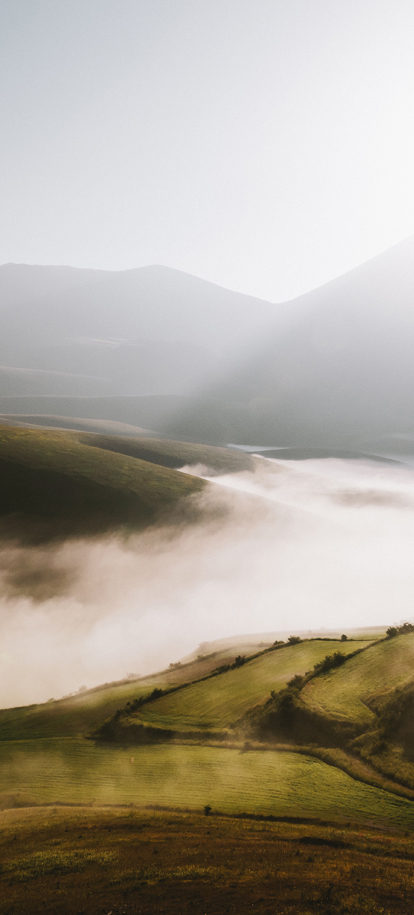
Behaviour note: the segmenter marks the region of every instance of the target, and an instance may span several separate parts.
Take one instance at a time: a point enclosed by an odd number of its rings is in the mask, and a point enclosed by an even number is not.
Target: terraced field
[[[107,718],[114,714],[116,710],[135,698],[148,695],[155,688],[169,688],[178,684],[188,682],[207,675],[221,663],[232,663],[239,648],[214,653],[210,656],[140,679],[104,685],[93,690],[59,700],[37,705],[0,710],[0,741],[9,740],[19,740],[54,737],[77,737],[88,733],[96,728]]]
[[[414,678],[414,632],[384,641],[369,648],[366,652],[350,660],[342,667],[318,677],[307,684],[301,693],[301,697],[310,708],[342,720],[350,720],[369,724],[375,717],[366,704],[370,695],[407,684]]]
[[[227,672],[212,679],[194,684],[185,689],[161,698],[144,706],[130,720],[141,721],[159,727],[178,730],[195,729],[215,729],[228,727],[253,706],[267,698],[271,690],[280,691],[295,674],[303,674],[328,655],[338,650],[348,653],[367,646],[368,642],[360,641],[345,642],[335,641],[309,640],[296,645],[289,646],[267,653],[240,667]]]
[[[214,809],[229,813],[246,812],[287,816],[319,818],[336,821],[344,818],[408,828],[414,828],[414,808],[411,802],[354,780],[344,773],[314,758],[289,752],[252,751],[243,753],[233,749],[190,746],[160,746],[129,749],[96,746],[90,741],[70,739],[8,742],[3,744],[0,759],[0,779],[3,807],[14,797],[24,802],[51,803],[165,805],[198,809],[209,803]]]

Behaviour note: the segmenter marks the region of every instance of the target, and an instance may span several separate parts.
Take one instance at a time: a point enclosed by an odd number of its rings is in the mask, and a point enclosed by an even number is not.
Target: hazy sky
[[[9,261],[119,269],[162,263],[271,300],[289,298],[334,277],[414,232],[414,5],[412,0],[0,0],[0,92],[1,154],[0,263]]]

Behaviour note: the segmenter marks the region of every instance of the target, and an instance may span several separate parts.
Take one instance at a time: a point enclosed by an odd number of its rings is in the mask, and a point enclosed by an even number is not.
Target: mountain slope
[[[149,428],[169,437],[220,444],[229,442],[310,448],[397,454],[401,443],[406,455],[414,456],[414,410],[411,393],[414,389],[414,309],[414,239],[409,239],[363,265],[289,303],[275,305],[226,290],[168,268],[154,266],[119,273],[7,264],[0,268],[0,318],[2,331],[0,354],[0,412],[17,414],[44,413],[124,422]],[[12,369],[60,373],[61,377],[32,375],[30,397],[25,386],[28,377]]]
[[[191,390],[195,384],[211,379],[251,341],[259,336],[275,315],[275,306],[257,299],[227,290],[208,282],[166,267],[153,266],[118,272],[8,264],[0,266],[0,320],[2,331],[0,346],[0,366],[102,377],[113,394],[181,394]],[[11,390],[12,379],[9,372],[7,391],[0,388],[0,393],[20,394],[21,381],[15,375],[15,389]],[[64,390],[69,394],[90,393],[91,381],[82,392],[74,381],[73,390]],[[56,394],[62,392],[63,381],[56,380]],[[39,393],[54,393],[50,385]]]
[[[285,446],[320,447],[344,446],[364,449],[363,443],[370,439],[400,433],[412,433],[414,426],[414,410],[411,393],[414,389],[414,362],[412,358],[414,339],[414,240],[410,239],[363,265],[290,303],[296,321],[281,334],[268,335],[262,345],[235,371],[198,396],[164,427],[167,434],[186,435],[219,441],[225,425],[230,426],[234,442],[270,444]]]

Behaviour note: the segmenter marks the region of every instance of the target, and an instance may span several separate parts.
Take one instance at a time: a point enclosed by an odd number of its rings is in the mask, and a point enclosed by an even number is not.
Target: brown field
[[[46,808],[3,811],[0,815],[0,915],[34,915],[53,912],[57,915],[105,915],[164,913],[170,915],[240,913],[260,915],[324,913],[328,915],[367,915],[412,914],[414,902],[414,834],[396,830],[362,829],[350,823],[342,828],[311,821],[291,822],[231,818],[214,813],[208,817],[201,813],[127,808]]]

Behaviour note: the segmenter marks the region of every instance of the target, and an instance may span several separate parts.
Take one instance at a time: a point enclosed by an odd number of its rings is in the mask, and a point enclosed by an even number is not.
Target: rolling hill
[[[3,519],[2,536],[8,538],[18,532],[23,539],[34,537],[64,536],[73,533],[94,533],[122,525],[141,527],[161,517],[172,517],[171,511],[191,514],[192,508],[184,509],[183,497],[200,492],[206,484],[202,480],[173,469],[189,463],[207,464],[213,472],[230,472],[250,466],[250,457],[229,450],[143,438],[134,439],[85,433],[50,431],[0,426],[0,514]]]
[[[312,710],[343,720],[347,720],[369,724],[374,721],[375,715],[370,706],[373,698],[379,693],[390,693],[397,687],[402,687],[414,679],[414,632],[401,637],[382,641],[360,656],[351,659],[343,667],[323,674],[308,683],[301,692],[301,699]]]
[[[119,739],[123,738],[121,729],[125,726],[125,736],[134,725],[142,723],[158,728],[172,729],[176,732],[196,730],[217,731],[231,727],[247,710],[264,701],[272,691],[278,691],[284,688],[289,680],[297,674],[302,675],[325,657],[329,649],[333,651],[342,648],[347,654],[371,643],[364,641],[351,641],[344,643],[333,640],[316,640],[303,641],[295,645],[286,645],[263,653],[247,663],[224,672],[213,679],[197,683],[162,697],[144,706],[126,718],[120,720]]]
[[[410,635],[374,643],[363,641],[308,640],[264,650],[243,663],[227,648],[144,679],[110,684],[40,706],[5,710],[0,713],[0,807],[51,804],[114,804],[163,805],[196,809],[207,803],[229,814],[242,813],[338,821],[348,820],[410,830],[414,828],[413,795],[403,782],[374,766],[368,750],[349,746],[345,753],[319,744],[317,731],[313,745],[290,740],[282,746],[275,731],[273,743],[245,742],[247,720],[252,726],[277,698],[300,690],[304,673],[314,685],[325,682],[324,663],[341,649],[343,659],[331,678],[339,677],[331,694],[338,695],[347,669],[352,681],[373,688],[373,671],[381,666],[383,682],[394,685],[394,665],[413,648]],[[108,721],[108,714],[128,733],[91,741],[91,730]],[[144,723],[150,736],[147,745],[134,740],[132,721]],[[159,734],[174,727],[174,740],[152,745],[151,731],[155,728]],[[138,697],[142,704],[135,709],[133,703]],[[217,740],[219,729],[225,739]]]

